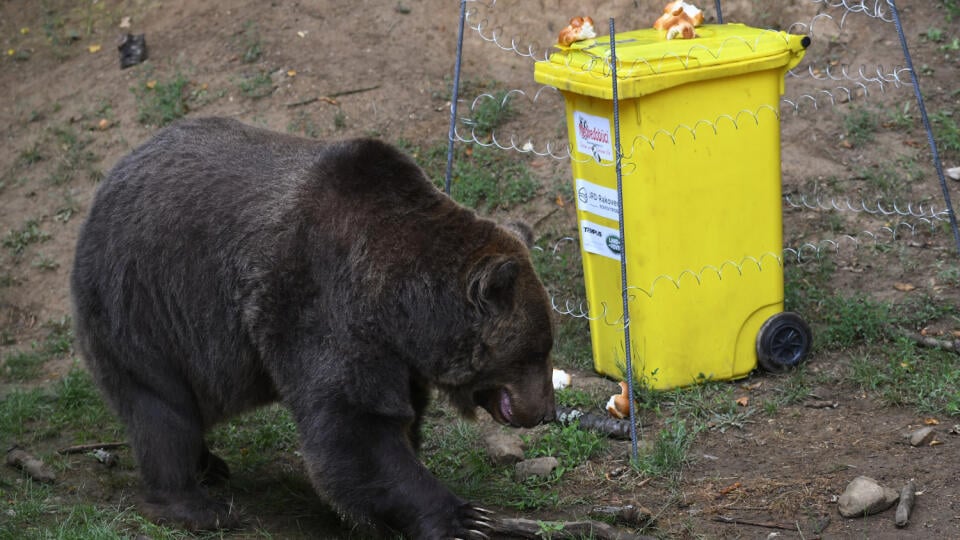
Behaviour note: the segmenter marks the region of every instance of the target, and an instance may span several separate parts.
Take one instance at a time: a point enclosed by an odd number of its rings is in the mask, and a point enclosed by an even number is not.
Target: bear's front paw
[[[488,510],[468,504],[464,504],[458,508],[456,516],[458,528],[457,532],[450,538],[460,540],[487,540],[490,538],[489,533],[493,532],[494,527],[493,522],[492,512]]]

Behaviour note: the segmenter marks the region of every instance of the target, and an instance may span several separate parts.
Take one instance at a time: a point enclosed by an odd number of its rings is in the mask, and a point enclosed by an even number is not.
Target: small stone
[[[516,463],[522,460],[524,456],[522,445],[522,440],[517,434],[496,430],[485,435],[484,440],[488,454],[494,463],[500,465],[504,465]]]
[[[932,426],[927,426],[913,432],[910,437],[910,444],[915,447],[930,445],[936,437],[936,429]]]
[[[518,462],[515,466],[515,476],[518,481],[523,481],[532,477],[545,477],[551,474],[559,465],[559,461],[553,457],[540,457]]]
[[[952,179],[956,180],[960,180],[960,167],[953,167],[946,170],[946,175]]]
[[[878,513],[889,508],[898,501],[899,495],[896,490],[879,485],[876,481],[871,478],[863,476],[859,476],[850,482],[844,492],[840,497],[838,507],[840,514],[845,517],[861,517]]]

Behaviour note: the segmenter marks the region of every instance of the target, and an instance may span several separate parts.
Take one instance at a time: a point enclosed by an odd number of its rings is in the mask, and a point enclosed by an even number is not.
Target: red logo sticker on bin
[[[573,118],[576,129],[576,141],[577,151],[590,156],[599,161],[613,161],[613,148],[610,122],[609,118],[591,115],[578,111],[573,111]]]

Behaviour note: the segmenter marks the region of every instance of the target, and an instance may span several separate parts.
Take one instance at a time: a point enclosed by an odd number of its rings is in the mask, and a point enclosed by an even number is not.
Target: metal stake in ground
[[[620,257],[625,353],[625,365],[628,388],[631,449],[631,457],[634,462],[638,459],[638,449],[636,427],[634,392],[634,379],[632,365],[630,334],[629,297],[627,285],[627,264],[624,219],[624,207],[622,181],[622,149],[620,138],[618,88],[616,47],[615,40],[615,27],[614,18],[609,18],[610,58],[614,124],[615,167],[617,180],[619,232],[620,238]]]
[[[952,205],[941,162],[932,129],[923,99],[919,84],[919,80],[915,71],[897,8],[893,0],[886,0],[890,7],[904,55],[908,70],[912,79],[915,96],[932,153],[932,157],[938,176],[958,253],[960,253],[960,233],[956,217]]]
[[[721,4],[721,0],[715,0],[715,7],[717,18],[717,23],[719,24],[723,24],[723,20]]]
[[[447,159],[445,175],[445,193],[449,196],[451,192],[452,172],[452,168],[455,139],[455,127],[457,116],[457,108],[459,95],[459,82],[461,70],[462,51],[466,11],[466,4],[467,0],[461,0],[458,27],[458,39],[456,53],[451,101],[451,114],[450,125],[448,133],[448,142]]]

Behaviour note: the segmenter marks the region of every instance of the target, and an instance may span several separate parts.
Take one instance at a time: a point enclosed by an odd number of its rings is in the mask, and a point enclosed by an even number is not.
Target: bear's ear
[[[513,299],[515,284],[520,269],[517,260],[502,256],[483,258],[472,271],[468,287],[468,297],[471,303],[480,311],[484,313],[496,313],[509,307]]]
[[[528,249],[532,248],[534,243],[534,231],[530,225],[522,221],[512,221],[503,225],[504,228],[522,241]]]

